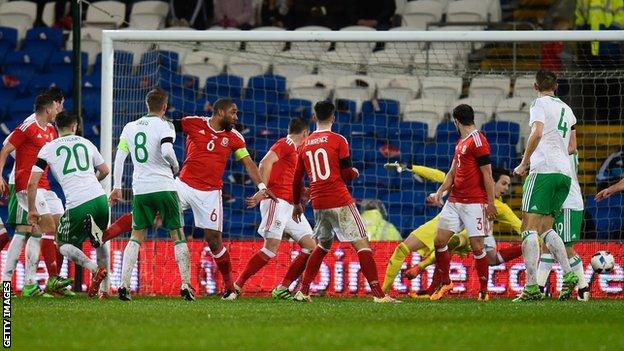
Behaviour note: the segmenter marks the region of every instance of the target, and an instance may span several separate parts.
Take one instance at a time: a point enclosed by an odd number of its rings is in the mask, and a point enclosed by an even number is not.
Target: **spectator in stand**
[[[347,7],[348,14],[350,21],[349,25],[356,25],[365,26],[378,29],[379,30],[385,30],[390,29],[396,8],[394,0],[348,0]]]
[[[251,29],[251,25],[253,13],[252,6],[252,0],[214,0],[214,20],[215,24],[226,28],[233,27],[244,29]]]
[[[620,79],[611,77],[607,74],[604,79],[594,79],[583,84],[582,91],[583,96],[595,96],[595,100],[587,99],[584,104],[584,119],[607,120],[619,121],[623,117],[621,106],[623,102],[621,91]],[[577,0],[575,12],[575,28],[579,30],[621,30],[624,26],[624,0]],[[622,52],[622,41],[617,42],[587,42],[580,45],[578,55],[581,68],[589,70],[610,70],[621,69],[623,65]]]
[[[292,19],[291,13],[292,3],[296,0],[263,0],[261,6],[261,15],[260,13],[261,22],[263,26],[273,26],[285,28],[290,26]]]
[[[184,27],[188,26],[200,30],[206,29],[211,23],[209,16],[213,14],[213,0],[190,0],[178,1],[170,0],[171,26],[180,26]]]
[[[386,211],[383,205],[377,200],[362,200],[361,204],[362,210],[361,216],[366,227],[369,241],[401,241],[402,238],[399,232],[393,224],[385,220]]]
[[[322,26],[328,27],[334,30],[340,29],[346,25],[345,19],[346,17],[344,0],[295,0],[293,6],[293,21],[291,29],[295,29],[299,27],[311,25]]]

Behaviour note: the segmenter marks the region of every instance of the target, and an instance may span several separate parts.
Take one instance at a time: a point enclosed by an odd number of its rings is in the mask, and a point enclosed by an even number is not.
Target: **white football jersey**
[[[560,173],[572,177],[573,173],[570,167],[568,151],[569,137],[571,131],[571,127],[576,124],[576,118],[569,106],[557,98],[549,96],[545,96],[537,99],[533,102],[530,111],[530,117],[529,126],[538,121],[544,124],[542,136],[535,151],[531,156],[530,161],[530,173]]]
[[[167,161],[163,158],[161,150],[161,141],[165,138],[171,138],[175,141],[175,132],[173,124],[158,117],[148,115],[125,125],[120,137],[127,143],[130,155],[134,166],[132,187],[134,195],[145,194],[164,191],[175,191],[175,187],[172,169]]]
[[[575,153],[569,156],[569,160],[573,173],[571,184],[570,191],[567,197],[562,206],[563,209],[570,209],[576,211],[580,211],[584,210],[584,204],[583,197],[577,175],[578,171],[578,155],[579,154]]]
[[[94,168],[104,163],[104,159],[98,150],[89,140],[80,136],[70,135],[58,138],[42,147],[38,155],[38,159],[44,160],[48,165],[50,170],[61,186],[66,198],[66,209],[72,209],[86,202],[105,194],[104,190],[96,178]],[[44,171],[35,164],[32,169],[41,172]]]
[[[15,183],[15,162],[11,171],[9,175],[8,184],[10,184],[14,185]],[[35,119],[35,113],[32,113],[31,115],[26,118],[22,123],[26,123],[30,121]],[[7,143],[11,135],[10,133],[7,137],[3,142],[3,146]],[[15,159],[15,151],[11,152],[11,156]]]

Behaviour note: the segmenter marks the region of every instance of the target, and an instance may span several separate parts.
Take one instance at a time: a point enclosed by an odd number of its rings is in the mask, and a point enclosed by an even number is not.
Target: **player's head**
[[[335,106],[332,102],[327,100],[317,102],[314,106],[314,118],[316,122],[323,123],[333,123],[334,119]]]
[[[49,95],[45,94],[40,94],[35,98],[34,107],[35,113],[40,116],[44,116],[48,122],[52,122],[56,117],[58,113],[56,104],[54,100]]]
[[[49,95],[54,101],[57,109],[57,113],[59,113],[64,110],[64,106],[65,98],[63,93],[61,89],[55,86],[47,88],[42,91],[42,95],[43,94]]]
[[[511,184],[511,175],[509,171],[505,169],[499,168],[493,168],[492,173],[493,179],[495,183],[495,197],[499,197],[508,192]]]
[[[214,103],[213,108],[213,117],[216,117],[222,129],[229,131],[232,130],[238,121],[237,112],[237,106],[232,99],[228,98],[220,98]]]
[[[79,120],[78,115],[71,113],[67,111],[62,111],[57,115],[56,120],[56,124],[59,130],[59,131],[63,131],[67,133],[75,134],[78,128],[79,124]]]
[[[146,105],[150,114],[154,114],[159,116],[163,116],[167,110],[168,106],[168,94],[161,88],[157,87],[148,92],[146,96]]]
[[[460,104],[453,109],[452,114],[453,121],[455,122],[456,126],[462,125],[463,126],[469,126],[474,125],[474,112],[473,108],[469,105],[465,104]]]
[[[536,80],[534,84],[534,88],[539,92],[554,92],[557,88],[557,78],[554,72],[547,70],[539,70],[536,74]]]
[[[288,134],[291,135],[299,135],[303,138],[307,137],[309,133],[309,127],[308,122],[301,118],[296,117],[292,119],[291,119],[288,126]]]

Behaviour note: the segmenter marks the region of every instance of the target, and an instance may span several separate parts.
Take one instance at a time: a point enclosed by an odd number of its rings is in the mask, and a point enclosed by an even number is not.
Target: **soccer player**
[[[304,215],[298,223],[293,220],[292,216],[294,205],[292,186],[298,158],[297,151],[303,141],[309,134],[308,123],[300,118],[295,118],[290,121],[287,136],[278,140],[270,149],[259,164],[259,170],[262,180],[278,199],[277,201],[267,198],[261,190],[246,200],[248,208],[255,207],[259,201],[262,219],[258,232],[265,240],[264,247],[250,258],[245,268],[235,283],[234,288],[239,293],[246,281],[268,263],[277,253],[281,240],[290,237],[302,247],[300,253],[290,265],[284,278],[279,286],[272,291],[272,296],[276,299],[292,300],[292,295],[289,290],[291,283],[299,277],[304,270],[307,260],[316,244],[312,236],[312,229]]]
[[[436,270],[439,280],[434,279],[432,284],[438,288],[429,298],[434,301],[439,300],[454,287],[449,277],[450,255],[447,245],[451,237],[465,228],[469,238],[475,261],[475,265],[480,285],[478,300],[485,301],[490,299],[487,290],[489,274],[489,264],[484,242],[485,237],[490,233],[492,225],[491,221],[496,218],[497,212],[494,202],[495,196],[490,157],[490,148],[486,137],[476,127],[474,123],[474,112],[471,106],[462,104],[455,107],[452,113],[453,121],[459,132],[460,138],[457,142],[451,167],[439,189],[431,197],[432,204],[442,208],[442,198],[445,191],[450,191],[448,200],[444,205],[439,216],[436,236],[434,240],[434,247],[436,251]]]
[[[222,241],[223,221],[222,192],[224,171],[230,154],[234,153],[235,158],[244,166],[251,179],[257,185],[258,189],[272,199],[276,201],[275,197],[262,181],[260,174],[246,147],[244,137],[233,128],[238,120],[236,104],[229,98],[218,99],[214,104],[212,117],[187,116],[180,120],[172,121],[177,131],[186,134],[186,155],[183,167],[179,176],[174,183],[179,197],[181,211],[189,208],[193,211],[195,226],[204,229],[204,235],[217,266],[223,278],[225,291],[222,297],[225,300],[234,300],[238,295],[232,281],[230,255]]]
[[[57,132],[51,123],[55,118],[59,109],[58,104],[48,95],[44,94],[36,97],[34,105],[35,115],[33,119],[28,120],[21,124],[13,131],[0,152],[0,170],[4,168],[7,157],[15,150],[15,188],[17,204],[15,210],[17,226],[13,241],[9,248],[9,257],[3,273],[3,280],[9,281],[16,264],[23,243],[27,238],[26,249],[26,283],[23,290],[23,296],[41,296],[50,297],[50,295],[41,291],[36,281],[36,270],[39,260],[42,233],[55,233],[56,229],[55,222],[53,215],[59,215],[64,212],[63,205],[55,193],[51,191],[47,177],[47,169],[38,184],[41,191],[40,223],[36,229],[29,226],[26,220],[28,207],[27,200],[27,185],[31,170],[36,160],[39,150],[48,142],[54,140],[57,136]],[[51,273],[46,286],[46,291],[61,291],[67,286],[71,284],[71,280],[59,278],[56,271]],[[7,186],[3,178],[0,182],[0,191],[4,192]],[[56,254],[54,253],[54,261],[56,261]]]
[[[422,258],[418,264],[407,270],[405,274],[408,279],[414,279],[428,266],[435,262],[434,241],[439,215],[438,215],[410,233],[403,243],[399,244],[389,260],[384,281],[382,287],[385,293],[390,291],[395,277],[400,270],[405,258],[412,252],[419,252]],[[497,221],[511,226],[513,231],[520,235],[521,220],[513,212],[510,207],[499,199],[508,192],[511,181],[510,173],[502,169],[493,169],[493,173],[495,196],[495,204],[497,211]],[[484,240],[485,248],[490,266],[501,264],[512,260],[522,255],[521,245],[514,245],[497,251],[495,238],[489,233]],[[462,255],[470,252],[469,241],[465,229],[450,239],[448,245],[450,252]],[[412,165],[410,169],[418,176],[425,179],[435,181],[440,183],[444,181],[445,173],[428,167]],[[392,168],[401,167],[397,163]]]
[[[78,125],[78,116],[64,112],[60,112],[56,119],[60,137],[44,145],[38,153],[36,162],[33,166],[28,185],[28,222],[36,229],[40,220],[40,212],[45,202],[40,200],[45,197],[45,191],[37,187],[48,165],[54,176],[60,183],[66,198],[67,211],[61,218],[56,241],[62,254],[92,272],[92,281],[88,289],[88,294],[91,298],[97,294],[102,281],[107,275],[107,268],[99,266],[90,260],[80,249],[88,234],[83,228],[85,221],[94,222],[99,226],[106,227],[109,219],[109,209],[106,196],[99,182],[109,174],[109,168],[104,162],[103,158],[96,148],[89,140],[75,135]],[[102,248],[97,248],[98,257],[103,255]],[[98,171],[97,176],[94,172],[94,168]]]
[[[330,101],[320,101],[315,104],[314,113],[317,129],[306,138],[300,148],[293,184],[294,218],[296,222],[300,222],[303,211],[301,200],[304,171],[306,173],[310,183],[311,200],[316,223],[313,236],[320,242],[309,258],[304,272],[300,288],[293,298],[297,301],[312,301],[309,295],[310,285],[317,273],[324,257],[331,248],[335,234],[342,242],[350,242],[357,252],[363,274],[369,283],[375,302],[397,302],[392,298],[384,294],[379,284],[376,265],[368,241],[365,227],[346,184],[359,176],[358,170],[352,167],[348,143],[342,135],[332,132],[331,128],[335,119],[334,113],[335,107]]]
[[[559,235],[553,229],[553,221],[560,213],[564,202],[569,195],[573,173],[570,166],[568,148],[569,144],[565,142],[564,137],[577,122],[569,106],[553,95],[557,85],[555,73],[541,69],[536,75],[535,87],[540,96],[531,104],[529,123],[531,130],[521,164],[515,168],[514,173],[522,176],[526,174],[530,163],[530,170],[523,187],[523,199],[522,203],[523,219],[523,254],[526,266],[526,284],[524,290],[514,301],[538,300],[543,298],[537,280],[538,263],[540,255],[539,234],[549,251],[560,264],[564,272],[563,288],[559,296],[560,301],[570,297],[579,280],[572,270],[566,252],[565,244]]]
[[[563,203],[561,212],[555,217],[554,229],[564,242],[569,263],[572,270],[579,280],[578,285],[577,297],[579,301],[589,301],[589,286],[585,276],[582,260],[574,248],[574,243],[580,239],[582,224],[584,213],[584,205],[583,198],[577,176],[578,170],[578,161],[576,132],[574,126],[576,120],[571,110],[568,110],[563,116],[563,120],[559,122],[558,128],[562,133],[565,145],[568,145],[567,151],[569,155],[568,157],[572,171],[570,190],[568,195]],[[542,249],[542,254],[539,262],[537,276],[537,282],[543,292],[554,262],[553,256],[545,245]],[[555,84],[554,90],[548,92],[553,96],[557,88]]]
[[[131,238],[124,250],[121,285],[118,290],[119,300],[128,301],[132,300],[129,293],[132,272],[136,263],[141,242],[144,241],[147,229],[151,227],[157,213],[161,215],[163,227],[169,230],[171,236],[175,241],[175,255],[182,280],[180,294],[186,300],[191,301],[195,299],[190,283],[190,255],[181,224],[181,214],[173,175],[179,171],[179,165],[173,147],[175,132],[173,125],[164,119],[167,108],[168,95],[162,90],[157,88],[150,91],[146,97],[147,115],[125,125],[122,131],[115,158],[114,181],[114,189],[110,196],[110,201],[113,205],[121,199],[121,190],[123,186],[123,171],[126,158],[129,153],[134,167],[132,184],[133,194],[133,229]]]

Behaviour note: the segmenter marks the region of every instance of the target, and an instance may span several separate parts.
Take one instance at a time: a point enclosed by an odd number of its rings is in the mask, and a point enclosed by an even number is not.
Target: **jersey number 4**
[[[63,169],[63,175],[66,175],[78,171],[76,170],[85,171],[89,168],[89,158],[88,151],[87,147],[83,144],[79,143],[74,145],[72,149],[64,145],[59,147],[56,151],[56,157],[61,156],[62,153],[65,153],[65,159]],[[81,161],[80,153],[83,156]],[[74,160],[71,166],[72,160]],[[84,163],[82,162],[84,159]]]
[[[561,111],[560,119],[558,123],[558,130],[562,131],[562,137],[565,138],[567,134],[568,130],[568,126],[567,121],[566,123],[564,119],[565,113],[565,108],[562,108]]]
[[[325,180],[329,178],[330,174],[330,169],[328,157],[326,150],[322,148],[318,148],[313,154],[312,151],[307,151],[306,154],[308,158],[310,166],[311,180],[312,182],[316,182],[318,179]],[[321,162],[324,165],[321,168]],[[320,169],[323,168],[324,170]]]

